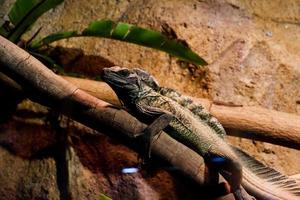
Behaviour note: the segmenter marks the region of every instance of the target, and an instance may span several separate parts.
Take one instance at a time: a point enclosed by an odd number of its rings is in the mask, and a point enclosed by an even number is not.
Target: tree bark
[[[32,100],[57,110],[75,120],[95,129],[105,133],[115,138],[119,139],[134,147],[138,146],[133,138],[145,129],[146,125],[140,122],[125,111],[116,107],[85,92],[75,85],[63,79],[44,66],[37,60],[26,52],[0,36],[0,71],[4,73],[0,75],[0,80],[8,86],[14,88],[15,93],[22,92]],[[199,183],[203,183],[204,171],[204,163],[202,158],[194,152],[180,143],[176,141],[163,132],[159,137],[156,137],[152,147],[153,152],[162,157],[181,170]],[[209,105],[209,110],[213,111],[213,106],[219,106],[218,109],[224,109],[219,105],[209,104],[207,100],[203,100],[204,105]],[[237,108],[241,109],[243,107],[230,107],[230,110],[234,108],[236,113],[244,110],[236,110]],[[299,146],[299,141],[292,141],[291,144],[295,144]],[[110,134],[113,130],[119,134],[114,135]],[[281,137],[274,137],[274,141]],[[285,119],[285,115],[281,120]]]
[[[287,113],[277,111],[254,106],[238,106],[222,105],[211,101],[207,99],[195,98],[191,98],[196,102],[201,104],[215,116],[226,129],[232,129],[235,131],[228,131],[229,135],[267,142],[300,150],[300,116],[298,115]],[[102,82],[83,79],[64,76],[63,78],[76,85],[80,88],[96,97],[116,105],[121,106],[116,95],[113,91],[106,83]]]
[[[18,89],[14,90],[16,93],[20,89],[33,101],[60,111],[62,113],[81,123],[106,134],[114,138],[118,139],[134,148],[138,146],[134,137],[145,129],[146,125],[142,123],[122,109],[117,108],[108,103],[93,96],[87,93],[55,74],[36,59],[12,43],[0,36],[0,71],[3,72],[1,82],[10,87]],[[155,138],[152,147],[152,152],[163,158],[173,165],[178,167],[178,168],[197,182],[203,184],[204,164],[203,159],[193,151],[170,137],[166,133],[162,132],[159,137]],[[118,133],[117,135],[112,135],[111,132]]]

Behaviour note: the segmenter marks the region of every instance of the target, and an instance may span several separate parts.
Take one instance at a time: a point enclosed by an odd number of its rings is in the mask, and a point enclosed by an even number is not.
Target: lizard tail
[[[248,192],[259,199],[266,200],[300,200],[300,184],[295,180],[282,174],[279,172],[271,168],[266,166],[252,157],[243,151],[237,148],[232,146],[232,148],[240,160],[243,166],[243,179],[242,184]]]

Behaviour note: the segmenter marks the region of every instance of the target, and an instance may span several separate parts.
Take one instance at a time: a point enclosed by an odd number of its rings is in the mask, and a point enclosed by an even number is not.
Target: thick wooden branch
[[[219,105],[206,99],[192,98],[200,103],[209,110],[215,117],[219,119],[226,129],[232,129],[235,131],[229,131],[228,133],[235,136],[247,138],[267,142],[297,149],[300,149],[300,115],[291,114],[252,106],[233,106]],[[106,83],[97,81],[68,77],[63,78],[72,83],[81,89],[92,95],[105,101],[119,106],[120,104],[116,95]]]
[[[207,99],[193,98],[193,100],[199,102],[215,116],[222,124],[225,128],[235,130],[233,131],[228,131],[228,133],[235,136],[247,138],[271,143],[293,148],[300,150],[300,116],[298,115],[281,112],[254,106],[233,106],[219,105]],[[63,78],[78,86],[78,87],[94,96],[116,105],[120,105],[116,95],[110,87],[106,83],[102,82],[76,78],[68,77]]]
[[[128,144],[135,146],[136,140],[133,139],[134,135],[144,130],[146,126],[125,111],[114,107],[110,104],[91,95],[83,91],[76,86],[55,74],[36,59],[26,52],[4,38],[0,36],[0,71],[3,73],[0,77],[0,84],[9,87],[14,88],[13,92],[24,92],[26,96],[32,100],[57,110],[79,122]],[[152,148],[153,153],[163,158],[189,176],[197,182],[203,184],[204,164],[203,159],[193,151],[170,137],[166,133],[162,133],[154,142]]]
[[[296,174],[291,176],[289,176],[299,182],[300,185],[300,174]]]
[[[91,81],[90,83],[96,84],[94,90],[90,85],[89,87],[77,86],[65,80],[45,67],[37,60],[24,51],[0,36],[0,71],[4,74],[0,74],[0,83],[9,87],[13,88],[16,93],[21,92],[32,100],[60,111],[64,114],[90,127],[105,133],[115,138],[122,139],[122,141],[129,141],[130,144],[135,144],[135,140],[131,139],[137,134],[144,130],[146,125],[141,123],[125,111],[117,108],[106,102],[95,97],[80,89],[83,88],[96,96],[103,98],[117,104],[116,96],[111,100],[112,95],[106,96],[99,96],[104,89],[100,87],[98,83]],[[152,151],[165,159],[188,175],[199,183],[203,183],[204,166],[203,159],[190,149],[179,143],[163,132],[155,141],[153,145]],[[214,105],[210,105],[207,100],[203,100],[203,104],[208,106],[213,113],[217,116],[214,112]],[[296,144],[297,149],[300,143],[294,141],[290,144]],[[85,79],[84,85],[89,85]],[[107,95],[109,90],[104,93]],[[273,137],[277,140],[279,137]]]
[[[231,108],[224,106],[220,106],[216,105],[211,107],[211,112],[223,123],[225,127],[236,130],[240,130],[239,132],[235,131],[229,131],[234,136],[242,137],[267,142],[300,150],[300,116],[298,115],[275,111],[262,108],[258,107],[237,107]]]

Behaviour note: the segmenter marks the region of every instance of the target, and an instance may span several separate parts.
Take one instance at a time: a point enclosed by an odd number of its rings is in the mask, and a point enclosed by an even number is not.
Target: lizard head
[[[138,68],[134,68],[133,71],[136,72],[136,73],[140,78],[142,82],[143,82],[150,87],[155,90],[158,90],[160,86],[159,85],[156,79],[151,75],[147,72],[143,70]]]
[[[102,77],[105,82],[109,84],[123,103],[127,106],[134,102],[135,100],[143,89],[143,85],[141,79],[137,74],[135,71],[126,68],[122,68],[118,66],[113,66],[115,67],[105,68],[103,69],[103,73]]]

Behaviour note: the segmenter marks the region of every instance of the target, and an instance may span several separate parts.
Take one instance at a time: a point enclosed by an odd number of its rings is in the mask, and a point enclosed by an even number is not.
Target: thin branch
[[[300,150],[300,116],[298,115],[287,113],[277,111],[254,106],[232,106],[220,105],[207,99],[193,98],[193,100],[200,103],[216,117],[226,129],[232,129],[235,131],[227,131],[230,135],[252,139],[271,143],[293,148]],[[121,106],[116,95],[106,83],[102,82],[70,77],[65,77],[63,78],[76,85],[83,90],[98,98],[102,99],[115,105]]]

